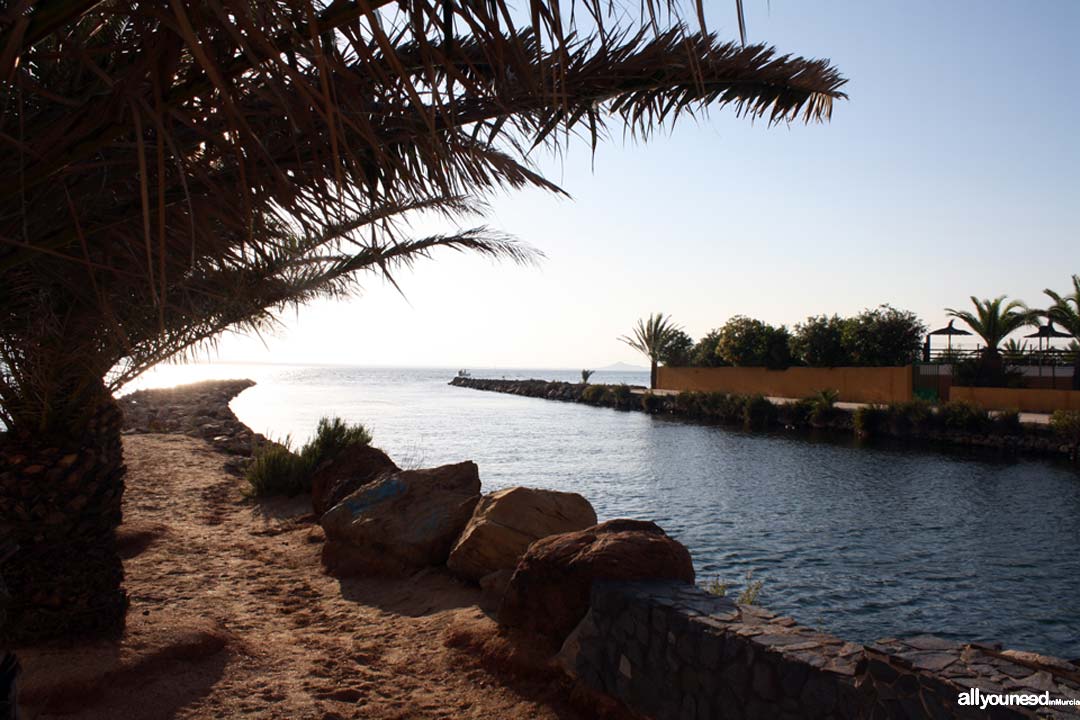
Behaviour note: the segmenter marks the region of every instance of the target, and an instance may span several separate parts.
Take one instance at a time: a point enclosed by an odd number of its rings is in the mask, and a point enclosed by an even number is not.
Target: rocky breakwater
[[[1076,457],[1074,442],[1057,436],[1048,425],[1014,422],[1006,422],[1010,416],[993,415],[961,403],[952,404],[951,410],[963,410],[960,421],[956,412],[949,412],[949,405],[933,406],[918,402],[896,404],[890,406],[868,406],[857,411],[834,406],[815,410],[815,400],[771,400],[760,396],[689,391],[677,393],[656,394],[645,389],[624,385],[581,384],[530,379],[530,380],[483,379],[484,378],[455,377],[449,385],[543,399],[571,402],[625,411],[640,411],[705,424],[735,425],[747,430],[768,431],[769,430],[823,431],[851,434],[863,439],[887,438],[938,446],[943,444],[1009,452]]]
[[[485,379],[457,376],[449,383],[454,386],[532,397],[573,402],[580,402],[585,391],[590,386],[586,384],[561,382],[554,382],[532,379],[526,380]]]
[[[139,390],[117,399],[123,414],[123,430],[124,434],[139,433],[176,433],[205,439],[217,449],[231,456],[226,462],[226,468],[233,473],[242,474],[254,453],[270,442],[264,435],[254,432],[237,418],[229,406],[230,401],[246,389],[255,385],[254,380],[230,380],[208,381],[171,388]]]

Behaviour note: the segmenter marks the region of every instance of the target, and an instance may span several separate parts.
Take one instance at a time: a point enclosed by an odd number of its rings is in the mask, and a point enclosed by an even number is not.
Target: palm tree
[[[1052,300],[1052,304],[1044,311],[1036,311],[1050,322],[1056,323],[1073,336],[1075,343],[1080,343],[1080,275],[1072,275],[1073,290],[1071,294],[1061,295],[1050,289],[1045,289],[1044,293]],[[1080,390],[1080,351],[1074,353],[1073,390]]]
[[[634,329],[632,336],[620,336],[618,339],[648,357],[650,361],[650,389],[655,389],[657,384],[657,374],[658,364],[667,352],[671,344],[682,332],[681,328],[672,324],[670,316],[666,316],[662,313],[651,314],[647,319],[639,319]]]
[[[948,315],[964,321],[974,333],[981,337],[986,346],[982,351],[981,366],[981,381],[991,381],[1001,374],[1003,363],[998,347],[1009,334],[1024,326],[1032,323],[1032,312],[1020,301],[1014,300],[1004,304],[1007,297],[1003,295],[993,299],[979,299],[974,296],[970,298],[975,308],[975,312],[946,308]]]
[[[20,640],[121,628],[126,602],[113,535],[121,517],[124,470],[114,389],[160,361],[199,348],[229,328],[261,330],[274,324],[277,311],[322,296],[354,293],[364,272],[387,276],[442,247],[529,262],[537,253],[480,226],[426,238],[406,238],[407,221],[418,213],[435,213],[456,224],[496,190],[531,187],[562,191],[530,166],[524,154],[536,146],[558,146],[578,132],[597,143],[609,118],[643,137],[677,116],[723,106],[774,122],[827,119],[845,81],[828,62],[779,55],[766,46],[719,42],[712,34],[658,25],[658,10],[612,23],[596,4],[592,30],[577,31],[554,0],[533,1],[531,23],[515,28],[506,0],[478,3],[372,0],[197,0],[167,3],[82,0],[39,0],[0,15],[0,418],[8,429],[0,440],[0,522],[22,548],[3,568],[12,599],[1,636]]]

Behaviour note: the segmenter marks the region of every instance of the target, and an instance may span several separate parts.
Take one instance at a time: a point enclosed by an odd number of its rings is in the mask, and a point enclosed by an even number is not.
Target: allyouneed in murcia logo
[[[986,693],[977,688],[973,688],[958,695],[958,705],[975,707],[984,710],[991,706],[1051,706],[1080,705],[1080,700],[1064,698],[1051,698],[1050,693],[1046,692],[1040,694],[1030,693]]]

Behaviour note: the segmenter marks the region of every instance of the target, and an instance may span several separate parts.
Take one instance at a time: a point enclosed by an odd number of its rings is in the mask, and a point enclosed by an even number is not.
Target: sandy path
[[[446,646],[447,633],[490,633],[494,624],[476,606],[479,592],[434,569],[407,580],[358,579],[341,581],[323,575],[318,562],[322,531],[311,523],[305,498],[260,505],[243,498],[242,482],[222,471],[223,457],[203,441],[178,435],[134,435],[124,438],[128,473],[123,537],[132,557],[125,561],[131,605],[127,630],[122,641],[66,648],[32,648],[20,652],[24,667],[24,699],[32,717],[139,718],[395,718],[579,718],[564,701],[564,687],[551,681],[512,681],[492,675],[469,653]]]

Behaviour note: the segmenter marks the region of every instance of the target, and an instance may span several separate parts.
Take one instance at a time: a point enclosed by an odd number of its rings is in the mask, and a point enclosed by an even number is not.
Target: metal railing
[[[999,351],[1005,364],[1013,366],[1072,366],[1076,363],[1078,351],[1070,349],[1059,349],[1008,351],[1003,349]],[[929,353],[923,352],[921,359],[922,364],[952,364],[979,359],[984,351],[980,346],[974,349],[933,349]]]

